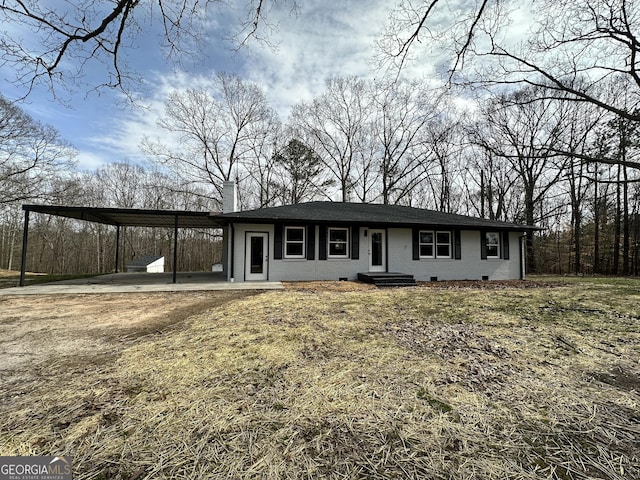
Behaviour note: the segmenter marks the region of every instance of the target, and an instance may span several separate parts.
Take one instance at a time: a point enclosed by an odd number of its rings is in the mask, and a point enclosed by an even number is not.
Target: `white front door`
[[[386,231],[383,229],[369,229],[368,233],[369,243],[369,272],[386,272]]]
[[[254,280],[268,280],[268,233],[264,232],[246,232],[245,270],[245,280],[249,281]]]

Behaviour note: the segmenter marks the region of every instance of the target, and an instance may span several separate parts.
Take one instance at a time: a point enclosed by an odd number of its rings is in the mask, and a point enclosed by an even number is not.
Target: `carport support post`
[[[27,251],[28,239],[29,217],[29,210],[25,210],[25,214],[23,230],[23,237],[21,259],[21,265],[19,285],[22,288],[25,284],[26,263]]]
[[[177,243],[178,233],[178,215],[176,215],[174,221],[174,237],[173,260],[173,284],[177,283],[177,249],[178,241]]]
[[[115,273],[118,273],[119,263],[120,238],[120,225],[116,225],[116,242],[115,263]]]

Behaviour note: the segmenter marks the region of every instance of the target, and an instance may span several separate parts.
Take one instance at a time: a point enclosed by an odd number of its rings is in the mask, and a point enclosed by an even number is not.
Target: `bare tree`
[[[465,151],[463,184],[469,204],[468,212],[484,218],[505,221],[516,218],[519,204],[517,189],[513,186],[517,183],[517,176],[507,162],[485,149],[479,148],[467,148]],[[474,124],[470,130],[482,131],[480,125]],[[476,135],[475,131],[469,135]]]
[[[427,147],[432,159],[429,165],[425,165],[424,181],[428,183],[434,200],[434,208],[439,211],[451,213],[457,211],[454,201],[456,194],[456,177],[463,145],[460,117],[455,118],[455,112],[449,111],[441,114],[436,121],[430,122],[427,129],[428,137]]]
[[[57,183],[56,179],[72,169],[76,151],[62,138],[57,130],[34,120],[21,109],[0,96],[0,204],[29,201],[45,197],[60,188],[64,188],[63,183]]]
[[[194,183],[210,187],[221,201],[223,182],[235,178],[241,180],[247,176],[247,169],[254,160],[257,144],[268,141],[272,129],[277,127],[277,117],[268,104],[263,92],[253,83],[243,81],[239,77],[221,73],[213,77],[211,87],[199,90],[190,89],[185,92],[173,92],[167,100],[164,117],[159,120],[158,125],[167,132],[170,141],[146,138],[143,142],[143,151],[179,175],[185,186]]]
[[[372,126],[374,134],[376,163],[379,170],[379,180],[383,204],[399,202],[425,178],[421,174],[426,171],[431,153],[427,147],[428,129],[430,122],[434,122],[439,113],[438,108],[438,98],[432,93],[428,91],[418,82],[400,82],[378,81],[373,83],[372,98],[373,119]]]
[[[583,158],[591,154],[593,132],[603,119],[602,110],[596,108],[592,105],[575,103],[567,108],[567,127],[562,138],[565,145],[562,149],[568,152],[565,175],[567,182],[571,215],[571,236],[573,259],[573,271],[577,274],[582,273],[583,269],[582,254],[583,224],[586,210],[585,205],[589,195],[593,181],[590,174],[589,165]]]
[[[487,104],[483,112],[482,121],[487,128],[477,131],[471,140],[477,145],[486,150],[489,154],[504,159],[518,176],[518,183],[522,193],[523,219],[527,225],[534,225],[548,214],[544,208],[548,193],[558,182],[562,175],[564,166],[555,164],[554,146],[557,145],[566,128],[565,113],[562,102],[550,100],[543,102],[527,102],[526,97],[538,98],[537,89],[525,89],[510,95],[498,97]],[[527,253],[528,271],[535,272],[534,232],[527,232]]]
[[[0,22],[11,27],[0,31],[0,64],[11,66],[16,73],[15,82],[24,87],[26,97],[36,84],[45,83],[55,96],[57,87],[73,88],[84,82],[87,73],[103,67],[106,73],[95,80],[85,80],[91,88],[118,88],[130,95],[133,87],[139,80],[137,73],[131,70],[126,52],[139,44],[140,38],[153,32],[153,26],[157,25],[158,44],[170,59],[183,55],[197,55],[206,37],[206,26],[213,15],[223,15],[220,10],[227,5],[221,0],[181,0],[173,2],[154,0],[143,2],[136,0],[113,0],[109,2],[90,0],[72,0],[53,4],[35,0],[3,0],[0,4]],[[252,37],[267,38],[260,30],[269,27],[266,17],[270,6],[287,0],[250,0],[244,7],[244,18],[240,19],[236,28],[237,44],[243,44]]]
[[[293,127],[302,130],[311,143],[310,146],[321,156],[326,168],[336,181],[340,190],[340,201],[349,201],[354,187],[357,183],[355,164],[364,149],[365,143],[364,139],[368,133],[368,124],[371,111],[368,104],[370,98],[365,81],[356,77],[335,77],[327,81],[325,92],[311,102],[303,102],[294,106],[291,117]]]
[[[430,0],[417,6],[411,1],[404,2],[393,12],[389,26],[379,45],[384,58],[401,68],[415,55],[420,55],[419,44],[426,38],[430,40],[429,45],[441,45],[440,52],[452,51],[448,78],[455,83],[480,82],[486,85],[501,84],[515,84],[545,87],[544,97],[591,103],[618,116],[633,121],[640,121],[640,113],[635,111],[636,104],[626,107],[618,105],[613,97],[605,95],[603,90],[592,88],[613,75],[623,77],[636,93],[640,92],[640,2],[612,0],[536,0],[532,5],[512,0],[481,0],[460,15],[451,15],[453,0]],[[513,25],[518,15],[528,20],[529,32],[523,32],[524,24]],[[522,42],[514,39],[524,34],[528,35]]]

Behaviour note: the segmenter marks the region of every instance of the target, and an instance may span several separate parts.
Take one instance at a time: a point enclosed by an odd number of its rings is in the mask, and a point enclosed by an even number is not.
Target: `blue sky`
[[[309,100],[322,91],[325,80],[334,75],[356,75],[370,79],[383,75],[374,62],[375,44],[387,22],[394,3],[387,0],[361,1],[302,0],[296,14],[292,14],[287,3],[268,12],[269,21],[277,27],[268,37],[274,46],[253,42],[239,51],[234,51],[234,44],[227,39],[238,29],[237,16],[246,11],[221,6],[211,9],[207,30],[207,41],[198,57],[186,58],[178,64],[167,59],[159,44],[157,19],[137,38],[135,47],[125,51],[130,68],[142,75],[143,80],[138,91],[142,107],[132,107],[117,90],[103,90],[98,93],[81,88],[68,96],[68,107],[54,100],[45,88],[37,88],[21,106],[36,119],[55,126],[64,138],[78,149],[79,169],[94,169],[105,163],[128,160],[137,161],[142,159],[138,146],[144,136],[157,134],[156,120],[162,113],[164,100],[171,89],[203,85],[212,74],[219,71],[237,74],[247,80],[255,82],[262,88],[271,104],[285,122],[291,106],[301,100]],[[423,45],[419,62],[414,63],[404,73],[415,78],[434,78],[434,68],[429,45]],[[17,98],[23,93],[6,80],[0,93],[9,98]],[[88,72],[89,80],[101,78],[105,73],[100,65],[92,65]],[[0,78],[10,79],[13,72],[0,68]]]

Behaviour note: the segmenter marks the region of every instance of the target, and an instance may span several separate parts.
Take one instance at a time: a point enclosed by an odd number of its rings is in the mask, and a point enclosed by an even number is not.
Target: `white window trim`
[[[500,232],[496,232],[492,231],[493,232],[486,232],[485,234],[485,238],[486,258],[489,259],[500,259],[501,257],[501,236]],[[496,234],[497,236],[497,244],[489,244],[488,239],[488,235],[491,234]],[[496,245],[497,247],[497,255],[489,255],[489,245]]]
[[[327,259],[349,259],[349,251],[350,229],[346,227],[328,227],[327,232]],[[346,231],[345,252],[347,252],[343,255],[331,255],[331,243],[343,243],[341,242],[331,242],[331,231],[337,231]]]
[[[431,230],[421,230],[418,232],[419,238],[418,246],[419,252],[422,245],[432,245],[433,249],[432,250],[434,254],[430,256],[420,255],[418,256],[422,259],[452,259],[452,240],[453,236],[451,231],[441,231]],[[433,243],[426,243],[420,242],[420,233],[432,233]],[[448,245],[449,249],[449,255],[445,256],[439,256],[437,252],[437,247],[440,245]],[[449,237],[449,241],[446,243],[438,243],[437,238],[438,233],[446,233]]]
[[[421,258],[430,259],[436,258],[436,245],[435,241],[436,239],[435,235],[435,231],[429,230],[420,230],[418,233],[418,239],[419,241],[418,248],[421,253],[421,246],[426,245],[432,245],[432,255],[423,255],[420,253],[419,257]],[[430,243],[425,243],[420,241],[422,233],[431,233],[433,241]]]
[[[299,226],[285,226],[284,237],[284,252],[283,258],[288,259],[306,259],[306,228]],[[302,241],[287,241],[287,232],[291,229],[302,229],[303,234],[302,237]],[[302,254],[298,255],[293,255],[287,254],[287,243],[296,244],[302,244]]]

